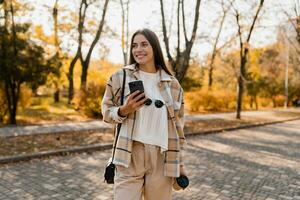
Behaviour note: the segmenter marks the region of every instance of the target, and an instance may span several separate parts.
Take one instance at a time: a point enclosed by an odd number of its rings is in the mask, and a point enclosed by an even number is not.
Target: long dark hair
[[[172,75],[172,74],[168,68],[167,67],[164,60],[162,51],[158,38],[154,32],[149,29],[145,28],[143,29],[137,30],[133,35],[131,39],[130,50],[130,55],[129,64],[133,64],[137,63],[134,58],[133,54],[132,53],[132,47],[133,41],[135,36],[139,34],[143,35],[149,42],[153,50],[154,60],[156,69],[157,68],[162,68],[167,74]]]

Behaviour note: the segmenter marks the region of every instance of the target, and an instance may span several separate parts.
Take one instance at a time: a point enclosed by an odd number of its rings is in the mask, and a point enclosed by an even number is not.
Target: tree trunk
[[[18,103],[19,99],[20,88],[20,84],[18,84],[15,89],[16,90],[11,92],[13,93],[12,95],[13,99],[11,100],[13,100],[12,111],[10,114],[10,124],[17,124],[16,118],[17,110]]]
[[[5,80],[5,87],[6,99],[8,104],[9,118],[9,123],[12,124],[17,124],[16,118],[18,101],[19,99],[20,87],[20,83],[16,84],[12,82],[11,78],[10,77]]]
[[[275,97],[270,98],[272,99],[273,107],[274,108],[278,107],[277,106]]]
[[[128,61],[128,36],[129,32],[128,27],[128,22],[129,4],[129,0],[126,1],[126,9],[124,6],[123,0],[120,0],[121,7],[122,11],[122,34],[121,36],[122,50],[124,62],[124,65],[127,65]],[[125,25],[126,27],[126,37],[125,34]]]
[[[72,101],[74,96],[74,82],[73,78],[74,68],[77,61],[79,57],[79,53],[78,52],[71,62],[69,67],[68,78],[69,83],[68,98],[68,104],[71,104]]]
[[[78,33],[79,33],[78,40],[78,44],[77,51],[75,56],[72,60],[69,67],[68,78],[69,83],[68,100],[68,104],[71,104],[74,96],[74,79],[73,81],[74,68],[76,63],[79,58],[82,60],[82,55],[81,51],[83,39],[82,38],[83,29],[85,18],[86,10],[88,5],[87,4],[85,0],[82,0],[80,5],[79,12]]]
[[[208,85],[210,91],[213,83],[213,63],[212,65],[213,61],[211,61],[211,63],[209,67],[208,76]]]
[[[74,65],[72,65],[71,67],[70,65],[68,76],[69,85],[68,94],[68,104],[71,104],[72,101],[74,96],[74,86],[73,75]]]
[[[55,86],[56,90],[53,97],[54,97],[54,102],[57,103],[60,101],[60,88],[59,90],[58,85]],[[57,82],[56,84],[58,84]]]
[[[8,80],[9,80],[7,86],[7,93],[8,95],[10,91],[10,96],[8,96],[8,98],[10,101],[9,111],[10,115],[9,118],[10,124],[14,124],[18,123],[16,121],[17,108],[19,97],[20,87],[20,83],[18,83],[14,82],[14,78],[13,76],[17,74],[11,74],[8,76],[10,76]],[[14,54],[15,59],[12,58],[12,62],[13,68],[16,68],[16,65],[15,60],[18,57],[18,54],[16,40],[17,35],[16,32],[14,18],[14,8],[11,0],[10,5],[11,18],[12,38],[13,56]]]
[[[241,118],[242,102],[243,95],[244,89],[244,78],[245,80],[247,74],[246,72],[246,68],[247,58],[249,51],[249,45],[252,33],[259,14],[261,10],[264,3],[264,0],[260,0],[260,2],[255,15],[252,22],[246,41],[244,42],[242,38],[242,30],[240,22],[240,16],[239,12],[235,9],[236,15],[236,20],[238,27],[238,33],[240,45],[240,73],[238,77],[238,84],[237,97],[237,101],[236,118],[239,119]]]
[[[53,13],[52,13],[54,21],[54,35],[55,45],[57,57],[57,59],[60,59],[59,53],[60,51],[59,47],[58,34],[58,0],[56,0],[53,9]],[[55,87],[55,92],[53,98],[55,103],[59,102],[60,89],[59,88],[59,77],[55,77],[54,83]],[[59,68],[59,66],[56,67]]]
[[[192,46],[192,44],[190,44],[186,49],[180,56],[177,60],[176,58],[176,71],[175,69],[176,74],[176,78],[177,78],[179,82],[183,82],[182,81],[186,75],[189,65],[190,58],[190,54]]]
[[[258,110],[258,106],[257,97],[256,94],[254,98],[255,105],[255,109]]]
[[[243,92],[244,87],[243,86],[243,80],[241,76],[239,76],[238,79],[238,83],[237,98],[237,105],[236,114],[236,118],[239,119],[241,118],[241,112]]]
[[[237,98],[237,102],[236,117],[237,119],[241,119],[242,101],[243,101],[244,83],[244,78],[246,73],[244,72],[246,71],[245,66],[247,61],[246,57],[247,53],[246,56],[244,53],[244,55],[241,59],[240,70],[240,74],[238,78],[238,83]]]
[[[84,62],[81,64],[82,66],[81,83],[81,87],[80,89],[84,91],[86,89],[87,81],[88,70],[89,62],[85,62],[87,61]]]
[[[250,99],[250,108],[253,109],[254,98],[251,94]]]

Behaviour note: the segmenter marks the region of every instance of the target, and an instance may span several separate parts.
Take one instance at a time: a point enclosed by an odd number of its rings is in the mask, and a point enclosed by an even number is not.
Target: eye
[[[135,44],[134,42],[132,45],[132,48],[136,48],[137,46],[136,42]]]
[[[141,46],[143,47],[147,47],[148,45],[149,44],[145,42],[144,44],[143,42]]]

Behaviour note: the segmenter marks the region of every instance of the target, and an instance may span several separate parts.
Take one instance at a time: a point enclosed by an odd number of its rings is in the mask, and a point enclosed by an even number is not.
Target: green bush
[[[78,109],[84,112],[87,116],[92,117],[102,117],[101,110],[101,103],[103,95],[105,91],[105,85],[97,85],[93,82],[92,82],[87,85],[87,89],[84,91],[80,91],[76,94],[74,99],[73,102],[77,109]]]

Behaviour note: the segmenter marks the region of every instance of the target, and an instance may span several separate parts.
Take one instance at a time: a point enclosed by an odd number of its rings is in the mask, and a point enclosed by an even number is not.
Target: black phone
[[[144,92],[144,88],[143,83],[141,80],[136,80],[138,81],[133,81],[128,83],[129,85],[130,92],[131,94],[138,90],[139,91],[141,91],[136,95],[135,96],[135,97]],[[136,101],[140,101],[144,99],[144,97],[141,98]]]
[[[128,83],[129,85],[130,92],[131,94],[136,91],[139,90],[141,93],[144,92],[144,88],[143,83],[141,80],[136,80],[138,81],[133,81]]]

